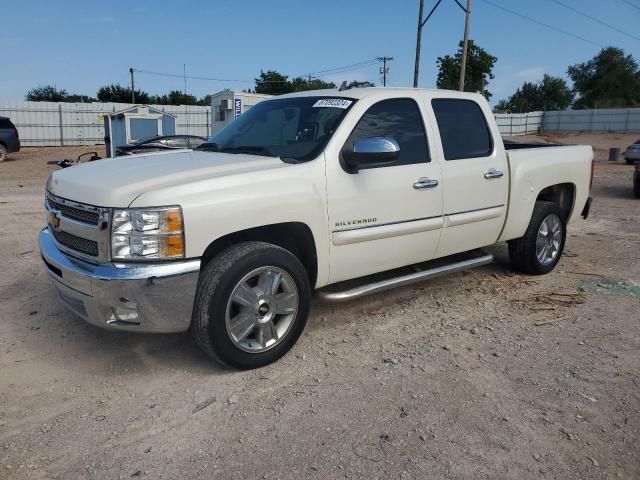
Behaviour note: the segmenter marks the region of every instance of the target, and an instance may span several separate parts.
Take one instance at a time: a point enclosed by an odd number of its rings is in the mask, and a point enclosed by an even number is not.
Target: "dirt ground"
[[[256,371],[238,372],[220,369],[191,344],[186,335],[142,335],[107,332],[84,323],[62,308],[41,266],[35,237],[43,222],[43,191],[50,167],[44,161],[77,154],[94,148],[26,148],[0,165],[0,249],[2,272],[0,279],[0,478],[112,479],[117,478],[268,478],[571,479],[640,478],[640,304],[637,287],[640,283],[640,200],[632,199],[631,166],[606,161],[606,147],[629,145],[638,135],[545,136],[562,142],[594,144],[597,156],[592,217],[570,226],[565,256],[554,273],[539,278],[514,274],[508,267],[504,245],[493,249],[499,260],[491,266],[337,306],[314,303],[306,331],[291,352],[278,363]]]

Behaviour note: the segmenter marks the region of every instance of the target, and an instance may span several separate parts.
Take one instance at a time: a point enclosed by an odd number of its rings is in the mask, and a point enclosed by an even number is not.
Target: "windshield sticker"
[[[316,101],[313,107],[329,107],[345,109],[349,107],[353,103],[351,100],[331,98],[326,98],[328,99],[323,99]]]

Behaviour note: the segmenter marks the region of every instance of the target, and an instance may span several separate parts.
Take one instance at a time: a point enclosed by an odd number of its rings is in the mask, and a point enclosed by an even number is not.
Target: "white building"
[[[248,110],[258,103],[273,96],[273,95],[252,93],[240,92],[229,90],[224,90],[215,94],[211,98],[211,134],[213,135],[240,115]]]

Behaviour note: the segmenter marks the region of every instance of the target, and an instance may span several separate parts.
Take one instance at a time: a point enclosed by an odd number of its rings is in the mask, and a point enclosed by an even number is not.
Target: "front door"
[[[400,156],[392,165],[363,169],[352,175],[341,166],[340,152],[336,149],[327,151],[327,184],[329,229],[331,237],[330,283],[358,277],[430,259],[436,251],[443,221],[442,178],[439,162],[434,161],[427,139],[432,127],[423,121],[422,107],[412,97],[382,100],[376,103],[365,98],[354,106],[354,112],[361,111],[361,118],[340,149],[351,148],[358,139],[373,137],[390,137],[400,145]]]
[[[435,256],[440,257],[496,243],[503,226],[507,210],[509,181],[509,175],[506,157],[503,149],[497,147],[497,142],[503,142],[497,130],[492,133],[484,115],[491,115],[490,111],[483,112],[479,104],[472,100],[465,99],[435,98],[431,103],[439,134],[440,142],[439,155],[441,159],[443,177],[444,226],[440,243]]]

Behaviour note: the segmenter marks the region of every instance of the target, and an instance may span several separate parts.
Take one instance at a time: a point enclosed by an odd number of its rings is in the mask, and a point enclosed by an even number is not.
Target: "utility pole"
[[[417,31],[416,49],[415,54],[414,72],[413,87],[417,88],[418,84],[419,68],[420,57],[421,41],[422,28],[423,24],[422,21],[424,4],[424,0],[420,0],[419,9],[419,13]]]
[[[186,97],[187,93],[187,85],[186,68],[186,64],[183,64],[183,70],[184,88],[184,94]]]
[[[311,83],[311,81],[316,79],[316,77],[314,75],[310,74],[308,74],[308,83]]]
[[[390,57],[384,56],[382,57],[377,57],[377,60],[383,62],[383,66],[381,67],[380,72],[382,74],[383,78],[383,86],[387,87],[386,86],[386,81],[387,75],[389,71],[389,67],[387,67],[387,62],[393,61],[393,57]]]
[[[420,0],[418,23],[417,31],[416,50],[414,69],[414,76],[413,87],[417,89],[418,83],[421,42],[422,33],[422,29],[429,19],[433,14],[443,0],[438,0],[423,21],[423,14],[424,0]],[[463,58],[463,64],[461,72],[464,72],[466,61],[466,56],[468,36],[470,7],[471,0],[467,0],[467,10],[460,2],[460,0],[452,0],[467,14],[465,28],[465,34]],[[463,85],[464,79],[464,73],[461,73],[461,82]]]
[[[132,67],[128,70],[130,71],[131,81],[131,101],[134,105],[135,103],[135,94],[134,75],[134,68]]]
[[[467,56],[468,52],[468,44],[469,30],[471,7],[471,0],[467,0],[466,5],[466,12],[465,25],[463,45],[463,49],[461,66],[459,82],[459,91],[464,91],[465,76]]]
[[[414,69],[414,76],[413,87],[417,88],[418,84],[419,70],[420,55],[421,45],[422,29],[429,19],[431,17],[442,1],[443,0],[438,0],[427,16],[423,21],[423,16],[424,0],[420,0],[418,23],[417,30],[416,51]],[[457,0],[455,0],[457,4]]]

